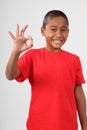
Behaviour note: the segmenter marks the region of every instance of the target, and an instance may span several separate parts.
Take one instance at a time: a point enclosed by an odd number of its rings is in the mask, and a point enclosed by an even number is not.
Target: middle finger
[[[27,25],[25,25],[21,31],[21,35],[23,36],[25,31],[26,31],[27,27],[29,26]]]

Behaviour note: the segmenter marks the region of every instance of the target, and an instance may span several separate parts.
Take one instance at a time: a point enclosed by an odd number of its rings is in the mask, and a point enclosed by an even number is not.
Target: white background
[[[7,31],[11,30],[14,34],[15,33],[15,29],[16,23],[19,23],[20,27],[22,27],[26,24],[30,25],[26,32],[26,35],[30,35],[33,37],[34,43],[34,48],[45,46],[45,41],[43,37],[41,36],[40,32],[40,28],[42,24],[43,18],[44,16],[49,10],[56,9],[64,11],[67,15],[69,19],[70,25],[70,32],[69,37],[66,43],[63,48],[64,49],[71,52],[76,54],[80,57],[82,64],[84,76],[86,81],[87,81],[87,53],[86,55],[87,49],[87,20],[87,0],[36,0],[38,1],[32,0],[0,0],[0,62],[1,60],[0,69],[0,130],[26,130],[25,126],[28,113],[29,106],[31,94],[30,91],[31,90],[30,86],[27,81],[23,82],[24,83],[19,83],[15,81],[8,81],[5,76],[5,68],[9,57],[13,46],[13,42],[9,36]],[[83,87],[87,100],[87,84],[84,84]],[[80,125],[80,123],[79,126],[79,130],[81,130]],[[79,123],[79,119],[78,122]]]

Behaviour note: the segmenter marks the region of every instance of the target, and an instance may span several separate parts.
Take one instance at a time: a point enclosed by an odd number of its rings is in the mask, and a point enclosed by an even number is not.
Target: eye
[[[61,32],[67,32],[67,28],[61,28]]]
[[[56,32],[58,30],[54,28],[51,29],[52,32]]]
[[[68,30],[64,29],[61,29],[62,32],[66,32]]]

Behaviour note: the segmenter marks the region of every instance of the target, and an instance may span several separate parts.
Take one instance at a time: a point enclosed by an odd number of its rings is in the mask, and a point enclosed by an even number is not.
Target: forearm
[[[83,98],[78,102],[80,103],[77,103],[78,114],[79,116],[80,122],[82,129],[83,130],[87,130],[87,126],[86,117],[86,105],[85,96],[84,95],[80,97]]]
[[[76,86],[75,91],[75,96],[77,108],[80,121],[82,129],[83,130],[87,130],[87,125],[86,112],[86,100],[84,92],[81,85],[77,85],[79,86]]]
[[[32,37],[28,36],[29,37],[24,37],[24,33],[28,26],[29,25],[24,26],[22,30],[20,32],[19,30],[19,26],[17,23],[16,28],[16,36],[14,36],[9,30],[9,35],[10,35],[14,43],[13,50],[9,59],[8,63],[6,67],[6,73],[5,71],[6,75],[6,76],[8,80],[12,80],[17,77],[21,73],[17,66],[18,58],[21,53],[30,48],[33,46],[33,41]],[[27,44],[27,41],[29,41],[29,44]]]
[[[19,54],[13,51],[12,51],[11,55],[7,64],[5,74],[6,72],[6,76],[8,80],[13,80],[16,76],[20,74],[20,70],[18,69],[17,65]]]

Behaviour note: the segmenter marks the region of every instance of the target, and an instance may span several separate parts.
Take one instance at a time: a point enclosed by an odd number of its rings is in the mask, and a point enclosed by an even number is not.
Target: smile
[[[63,42],[60,40],[53,40],[53,42],[57,44],[61,44]]]

